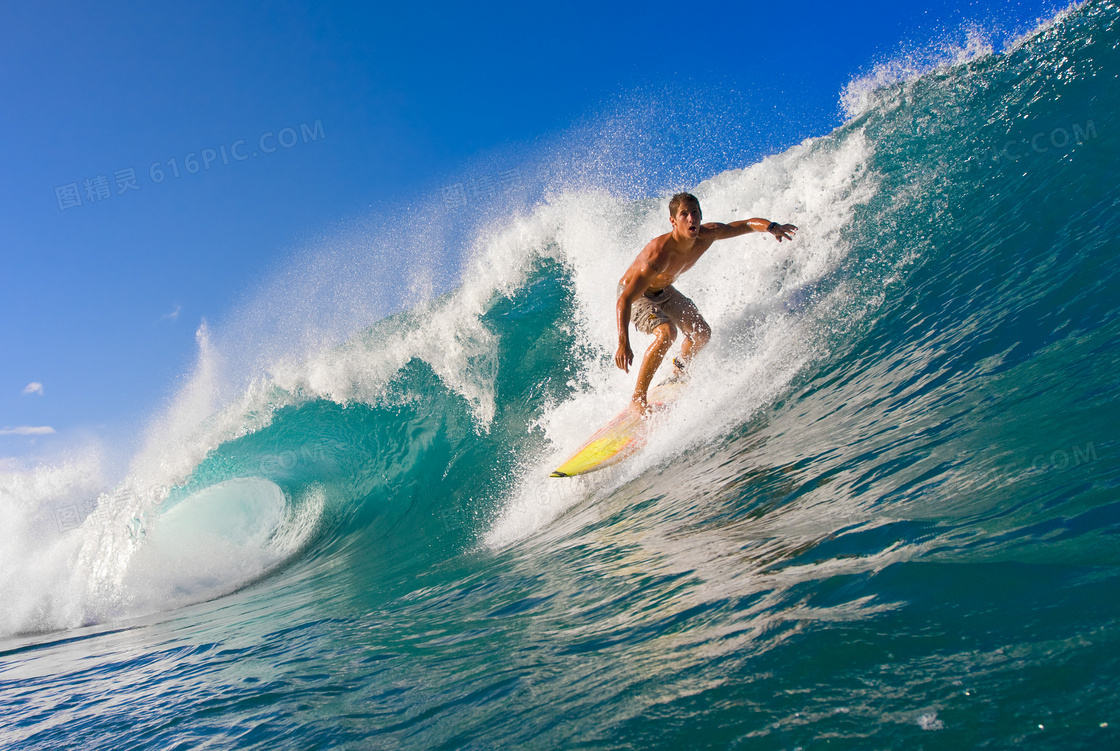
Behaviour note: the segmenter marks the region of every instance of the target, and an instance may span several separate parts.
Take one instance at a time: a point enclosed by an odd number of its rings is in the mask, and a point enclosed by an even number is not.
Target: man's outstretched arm
[[[782,224],[765,219],[756,217],[750,219],[737,221],[725,224],[719,223],[706,223],[702,228],[714,232],[717,240],[731,238],[753,232],[768,232],[777,238],[780,243],[783,239],[792,240],[798,228],[791,224]]]

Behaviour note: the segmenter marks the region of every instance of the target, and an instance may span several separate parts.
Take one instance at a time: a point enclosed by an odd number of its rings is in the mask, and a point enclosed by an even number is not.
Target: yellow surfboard
[[[554,477],[570,477],[610,466],[635,454],[647,443],[649,420],[642,420],[636,411],[627,407],[588,439],[578,450],[549,476]],[[685,385],[680,382],[670,382],[656,386],[648,392],[647,401],[655,410],[664,408],[679,396]]]

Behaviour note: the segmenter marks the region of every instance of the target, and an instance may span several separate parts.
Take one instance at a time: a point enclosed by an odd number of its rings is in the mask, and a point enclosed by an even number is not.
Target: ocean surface
[[[802,228],[792,244],[755,234],[720,243],[680,281],[716,332],[676,408],[655,418],[650,446],[632,461],[575,479],[549,479],[549,471],[627,401],[633,378],[614,368],[614,285],[645,241],[668,229],[666,194],[635,197],[590,184],[553,190],[500,223],[482,223],[464,240],[453,284],[417,283],[414,303],[322,347],[271,348],[228,377],[236,336],[221,325],[200,329],[198,363],[116,474],[89,457],[0,474],[0,746],[7,748],[409,748],[1120,749],[1120,406],[1120,10],[1114,2],[1091,2],[1063,13],[999,51],[979,44],[923,65],[885,64],[843,91],[844,125],[753,165],[709,175],[692,186],[709,221],[770,217]]]

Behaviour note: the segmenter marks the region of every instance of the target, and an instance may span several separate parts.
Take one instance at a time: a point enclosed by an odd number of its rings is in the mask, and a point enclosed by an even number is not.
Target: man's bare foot
[[[688,365],[679,358],[673,358],[673,369],[672,374],[669,379],[669,382],[682,382],[688,379]]]
[[[653,409],[644,396],[638,397],[640,396],[634,395],[630,403],[630,409],[634,411],[643,419],[647,419],[652,414]]]
[[[674,358],[673,363],[672,371],[670,375],[658,385],[663,385],[677,383],[685,383],[688,379],[687,365],[678,358]]]

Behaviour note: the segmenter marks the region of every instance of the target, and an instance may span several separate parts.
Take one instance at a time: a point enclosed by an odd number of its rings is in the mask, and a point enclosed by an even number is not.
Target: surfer
[[[676,279],[695,264],[715,241],[734,237],[753,232],[768,232],[780,241],[792,239],[798,227],[757,218],[737,221],[728,224],[714,223],[701,224],[702,213],[698,199],[690,193],[680,193],[671,198],[669,208],[672,231],[652,239],[638,255],[619,282],[616,308],[619,342],[615,358],[616,366],[628,373],[634,358],[629,339],[629,324],[632,320],[636,329],[654,336],[639,369],[631,404],[644,414],[647,410],[647,394],[654,375],[676,338],[678,330],[684,333],[680,359],[674,359],[674,378],[683,378],[693,358],[709,341],[712,332],[693,302],[672,286]]]

